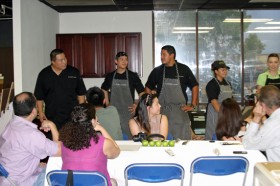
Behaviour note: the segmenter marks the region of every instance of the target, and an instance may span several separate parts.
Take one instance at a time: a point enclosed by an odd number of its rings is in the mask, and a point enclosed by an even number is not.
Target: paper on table
[[[140,144],[130,144],[132,145],[126,144],[120,144],[119,147],[121,151],[138,151],[141,146]]]

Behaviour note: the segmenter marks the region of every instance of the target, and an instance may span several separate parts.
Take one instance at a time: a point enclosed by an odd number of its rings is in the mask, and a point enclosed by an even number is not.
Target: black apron
[[[268,78],[268,74],[267,77],[265,85],[273,85],[279,88],[280,89],[280,73],[279,76],[278,74],[279,78],[276,79],[272,79]]]

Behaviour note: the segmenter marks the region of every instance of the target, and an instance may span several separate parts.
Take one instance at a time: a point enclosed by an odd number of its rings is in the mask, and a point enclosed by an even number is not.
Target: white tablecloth
[[[120,155],[116,159],[108,160],[108,170],[111,177],[116,179],[118,183],[118,186],[124,186],[124,170],[129,164],[136,163],[159,163],[164,162],[173,163],[177,163],[183,166],[185,170],[184,186],[189,185],[190,169],[190,165],[195,158],[202,156],[216,156],[215,151],[219,151],[221,156],[234,156],[233,151],[244,151],[243,145],[222,145],[223,142],[219,141],[212,143],[208,141],[189,141],[186,145],[182,145],[182,141],[178,142],[174,147],[142,147],[137,151],[121,151]],[[228,176],[222,176],[218,177],[199,174],[194,174],[193,186],[213,185],[218,186],[220,185],[235,186],[242,183],[243,173],[238,173]],[[249,161],[249,168],[246,181],[246,186],[253,186],[253,173],[255,162],[265,162],[267,161],[263,154],[256,150],[245,150],[249,153],[237,155],[246,157]],[[61,169],[62,161],[60,157],[50,157],[47,167],[47,173],[52,170],[57,170]],[[128,183],[133,186],[138,185],[158,185],[162,186],[179,185],[179,180],[173,180],[168,182],[156,184],[150,184],[132,180]],[[124,145],[141,144],[130,141],[116,141],[120,146]],[[169,148],[174,152],[175,156],[168,155],[165,150]],[[45,180],[45,186],[48,186],[47,182]]]

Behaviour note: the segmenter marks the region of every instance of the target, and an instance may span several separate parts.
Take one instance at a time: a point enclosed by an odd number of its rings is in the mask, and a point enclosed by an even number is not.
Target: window
[[[248,95],[254,93],[254,91],[257,80],[259,74],[264,72],[267,68],[266,61],[267,63],[267,56],[271,53],[280,53],[280,46],[279,42],[280,38],[280,23],[279,10],[265,10],[257,11],[249,10],[244,12],[244,18],[248,22],[244,22],[244,95]]]
[[[161,63],[160,55],[161,51],[161,47],[165,45],[171,45],[175,47],[176,51],[176,60],[181,63],[186,64],[193,72],[196,76],[196,49],[195,18],[195,11],[154,11],[155,39],[155,66],[159,66]],[[190,94],[190,90],[187,90],[187,93]],[[186,33],[187,30],[190,33]]]
[[[154,11],[155,52],[155,66],[161,65],[160,56],[160,51],[162,46],[169,44],[174,46],[176,50],[176,58],[178,61],[188,65],[196,76],[199,83],[199,102],[205,105],[208,101],[205,89],[206,85],[213,77],[211,69],[211,63],[216,60],[223,60],[230,68],[227,79],[232,85],[234,93],[234,98],[239,102],[244,103],[244,96],[252,94],[255,87],[258,75],[266,70],[266,61],[268,54],[280,52],[280,47],[279,43],[280,37],[280,25],[279,10],[247,10],[245,11],[235,10],[212,11]],[[241,87],[244,82],[244,88]],[[244,49],[242,52],[242,44]]]
[[[233,90],[233,94],[234,98],[240,101],[241,95],[241,36],[240,23],[235,23],[225,22],[226,19],[231,18],[239,18],[240,21],[241,13],[238,11],[229,10],[231,11],[202,11],[198,12],[198,57],[199,85],[201,94],[200,95],[200,103],[207,103],[208,99],[206,93],[205,88],[208,82],[214,77],[211,68],[211,64],[216,60],[221,60],[225,61],[226,65],[230,67],[228,74],[226,79],[231,83]]]

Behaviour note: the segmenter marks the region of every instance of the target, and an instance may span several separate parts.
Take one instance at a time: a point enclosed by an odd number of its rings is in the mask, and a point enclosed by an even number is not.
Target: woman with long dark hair
[[[165,137],[166,140],[168,133],[168,120],[166,116],[161,114],[160,115],[160,110],[161,106],[158,99],[156,94],[145,94],[141,96],[140,100],[137,105],[134,118],[129,120],[129,127],[132,135],[136,135],[141,132],[143,132],[149,135],[152,134],[160,134]]]
[[[243,122],[241,110],[238,104],[235,100],[231,98],[227,98],[222,102],[218,115],[216,131],[216,135],[218,140],[230,141],[231,140],[237,140],[241,141],[242,136],[245,132],[246,128],[244,125],[244,120]]]
[[[103,173],[106,177],[109,184],[116,185],[115,179],[110,181],[110,177],[107,168],[107,159],[114,159],[119,155],[120,151],[119,147],[105,129],[99,124],[95,115],[95,111],[94,106],[88,103],[84,103],[74,107],[74,108],[71,114],[71,121],[64,126],[60,131],[60,140],[63,144],[62,145],[62,159],[63,161],[62,170],[70,170],[93,171],[97,171]],[[98,130],[102,135],[97,132]]]

